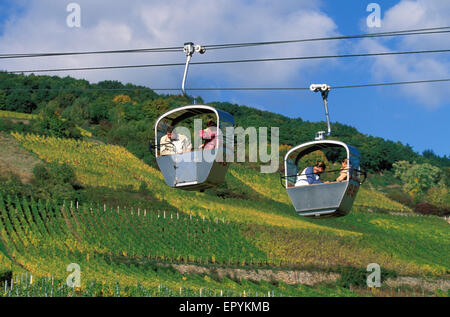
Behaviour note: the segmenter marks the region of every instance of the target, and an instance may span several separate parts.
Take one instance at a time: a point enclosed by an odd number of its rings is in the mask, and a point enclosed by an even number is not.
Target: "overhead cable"
[[[386,56],[399,55],[421,54],[440,53],[446,53],[450,52],[450,49],[442,49],[438,50],[425,50],[413,51],[391,52],[368,53],[333,55],[309,56],[291,57],[269,58],[249,59],[227,60],[195,62],[189,63],[192,65],[200,65],[223,64],[244,63],[263,62],[286,61],[303,60],[326,59],[341,58],[364,57]],[[185,63],[163,63],[161,64],[150,64],[130,65],[108,66],[79,67],[71,68],[42,69],[26,70],[18,70],[8,71],[8,73],[30,73],[51,72],[74,71],[105,70],[117,69],[140,68],[185,66]]]
[[[255,42],[232,43],[224,44],[219,44],[203,45],[209,50],[211,50],[259,46],[285,44],[307,42],[351,39],[368,38],[401,36],[420,35],[446,33],[450,33],[450,26],[448,27],[442,27],[428,28],[405,30],[384,32],[360,34],[354,35],[328,37],[312,38],[277,41]],[[37,57],[67,56],[74,55],[87,55],[108,54],[141,53],[161,53],[178,52],[183,49],[183,46],[173,46],[171,47],[145,48],[131,49],[105,50],[73,52],[58,52],[24,53],[8,53],[0,54],[0,59],[32,58]]]

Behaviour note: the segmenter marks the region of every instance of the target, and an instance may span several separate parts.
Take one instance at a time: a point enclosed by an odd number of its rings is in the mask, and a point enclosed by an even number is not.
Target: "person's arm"
[[[315,181],[314,176],[314,172],[312,167],[308,167],[305,171],[306,176],[307,180],[307,181],[309,184],[313,184],[317,182]]]
[[[160,145],[160,154],[161,156],[166,155],[170,155],[174,154],[173,145],[166,135],[161,138]]]
[[[335,180],[338,182],[341,182],[346,180],[347,176],[347,172],[344,170],[343,169],[340,173],[339,177]]]
[[[161,136],[159,148],[159,153],[161,156],[166,155],[165,153],[167,149],[166,144],[165,137],[163,136],[162,138]]]
[[[204,138],[204,130],[199,130],[199,136],[202,140],[202,144],[197,148],[202,149],[203,149],[205,145]]]
[[[189,139],[189,138],[186,137],[185,141],[186,145],[186,152],[191,152],[192,150],[192,145]]]
[[[181,149],[182,153],[191,152],[192,150],[192,146],[191,142],[190,142],[188,137],[184,135],[179,135],[178,137],[181,144]]]

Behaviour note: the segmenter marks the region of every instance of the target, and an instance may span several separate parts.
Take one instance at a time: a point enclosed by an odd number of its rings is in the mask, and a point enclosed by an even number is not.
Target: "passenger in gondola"
[[[199,131],[200,136],[204,142],[200,147],[200,148],[204,150],[208,150],[216,148],[217,142],[217,125],[213,120],[209,120],[206,125],[206,129],[202,130]]]
[[[184,135],[177,133],[175,129],[171,126],[169,126],[166,131],[166,135],[163,136],[160,141],[160,155],[162,156],[166,155],[181,154],[186,152],[190,152],[192,149],[192,145],[189,139]]]
[[[296,181],[295,186],[301,186],[324,183],[321,181],[320,176],[326,169],[326,164],[320,161],[318,161],[314,166],[310,166],[304,169],[301,174],[297,176],[297,180]]]
[[[348,159],[346,158],[344,158],[341,163],[340,174],[338,178],[337,177],[336,182],[340,182],[345,181],[347,180],[348,172],[348,166],[347,168],[348,163]]]

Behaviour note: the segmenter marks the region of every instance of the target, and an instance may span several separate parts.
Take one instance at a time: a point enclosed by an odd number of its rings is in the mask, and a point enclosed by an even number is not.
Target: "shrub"
[[[438,184],[441,179],[442,172],[439,168],[434,166],[427,163],[423,164],[410,163],[406,161],[400,161],[393,164],[395,177],[399,178],[403,183],[404,188],[413,198],[418,199],[430,188]]]
[[[450,210],[449,208],[441,207],[441,208],[428,203],[418,203],[414,208],[415,212],[418,213],[426,215],[431,215],[444,216],[450,214]]]
[[[34,178],[35,178],[34,184],[35,188],[34,192],[35,196],[47,199],[64,200],[74,200],[78,195],[76,192],[77,189],[81,189],[81,187],[77,181],[72,167],[66,164],[50,163],[45,164],[37,164],[33,169]]]
[[[448,187],[443,184],[438,184],[440,185],[430,188],[428,192],[427,191],[426,199],[429,203],[441,208],[450,208],[450,192]]]
[[[145,181],[141,181],[139,187],[139,193],[144,194],[142,195],[146,195],[150,193],[149,189],[148,188],[147,183]]]
[[[23,184],[18,176],[14,174],[12,174],[5,177],[0,178],[0,190],[3,194],[10,195],[30,195],[33,191],[31,186],[26,184]]]
[[[60,183],[65,184],[76,185],[76,179],[75,174],[72,167],[65,163],[64,164],[52,163],[48,163],[45,165],[41,163],[36,165],[33,169],[33,173],[36,181],[40,183],[46,183],[50,182],[54,184]]]
[[[44,182],[50,179],[50,173],[46,166],[43,164],[38,164],[34,166],[33,170],[33,174],[35,178],[36,181],[40,182]]]
[[[340,278],[336,282],[337,286],[346,288],[350,288],[350,286],[359,287],[367,287],[367,278],[370,273],[364,268],[358,268],[346,266],[342,266],[338,268],[338,273],[340,274]],[[397,273],[394,271],[381,268],[381,284],[389,278],[397,277]]]
[[[80,139],[82,136],[80,131],[77,127],[74,122],[61,118],[56,112],[55,105],[50,105],[42,109],[35,123],[33,128],[41,134],[55,136],[53,137],[69,138]]]

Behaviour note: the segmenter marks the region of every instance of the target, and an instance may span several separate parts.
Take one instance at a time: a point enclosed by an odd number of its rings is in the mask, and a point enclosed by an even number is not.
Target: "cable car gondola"
[[[359,187],[362,183],[361,179],[361,175],[365,175],[360,168],[360,154],[358,149],[343,142],[334,140],[325,140],[324,135],[326,131],[319,131],[314,141],[298,145],[287,152],[284,159],[284,176],[282,176],[283,184],[297,213],[302,216],[309,217],[335,217],[344,216],[349,213],[357,194]],[[303,185],[299,185],[298,179],[301,177],[306,178],[304,172],[299,173],[298,165],[300,160],[307,155],[318,150],[323,151],[328,149],[344,149],[346,154],[347,164],[347,176],[343,181]],[[328,110],[327,99],[330,87],[324,84],[322,85],[311,85],[310,88],[314,92],[321,91],[322,96],[324,103],[328,129],[327,136],[330,136],[331,132]]]
[[[175,109],[164,114],[156,122],[155,129],[156,161],[164,177],[166,184],[172,187],[188,190],[202,190],[219,185],[223,182],[226,172],[228,168],[228,164],[222,160],[224,143],[220,136],[216,137],[214,147],[210,149],[195,149],[181,153],[176,152],[170,155],[162,155],[162,150],[164,146],[172,147],[174,144],[162,144],[161,140],[166,133],[168,127],[175,127],[181,122],[196,116],[205,114],[214,115],[217,126],[217,131],[224,131],[225,128],[234,126],[234,121],[233,116],[225,112],[206,105],[190,105]]]
[[[164,177],[166,184],[171,187],[187,190],[197,190],[202,191],[208,188],[214,187],[222,183],[225,177],[228,166],[223,156],[224,152],[224,147],[227,142],[223,140],[223,134],[228,127],[234,127],[234,119],[232,115],[226,112],[207,105],[196,105],[195,104],[174,109],[167,112],[158,118],[155,124],[155,153],[157,163]],[[186,129],[186,126],[192,125],[192,121],[195,117],[200,118],[207,116],[215,118],[211,122],[215,125],[214,130],[214,139],[210,141],[209,146],[200,148],[192,148],[192,137],[201,131],[195,131],[188,136],[180,134],[177,136],[177,130],[180,126]],[[204,53],[204,48],[198,45],[194,46],[193,43],[185,43],[184,51],[187,57],[185,70],[183,78],[182,89],[184,96],[186,92],[184,88],[190,59],[194,52]],[[176,143],[182,138],[189,140],[190,144],[187,148],[178,149]],[[172,141],[172,133],[174,133],[178,141]],[[170,134],[171,138],[164,137]],[[171,130],[175,128],[173,132]]]

